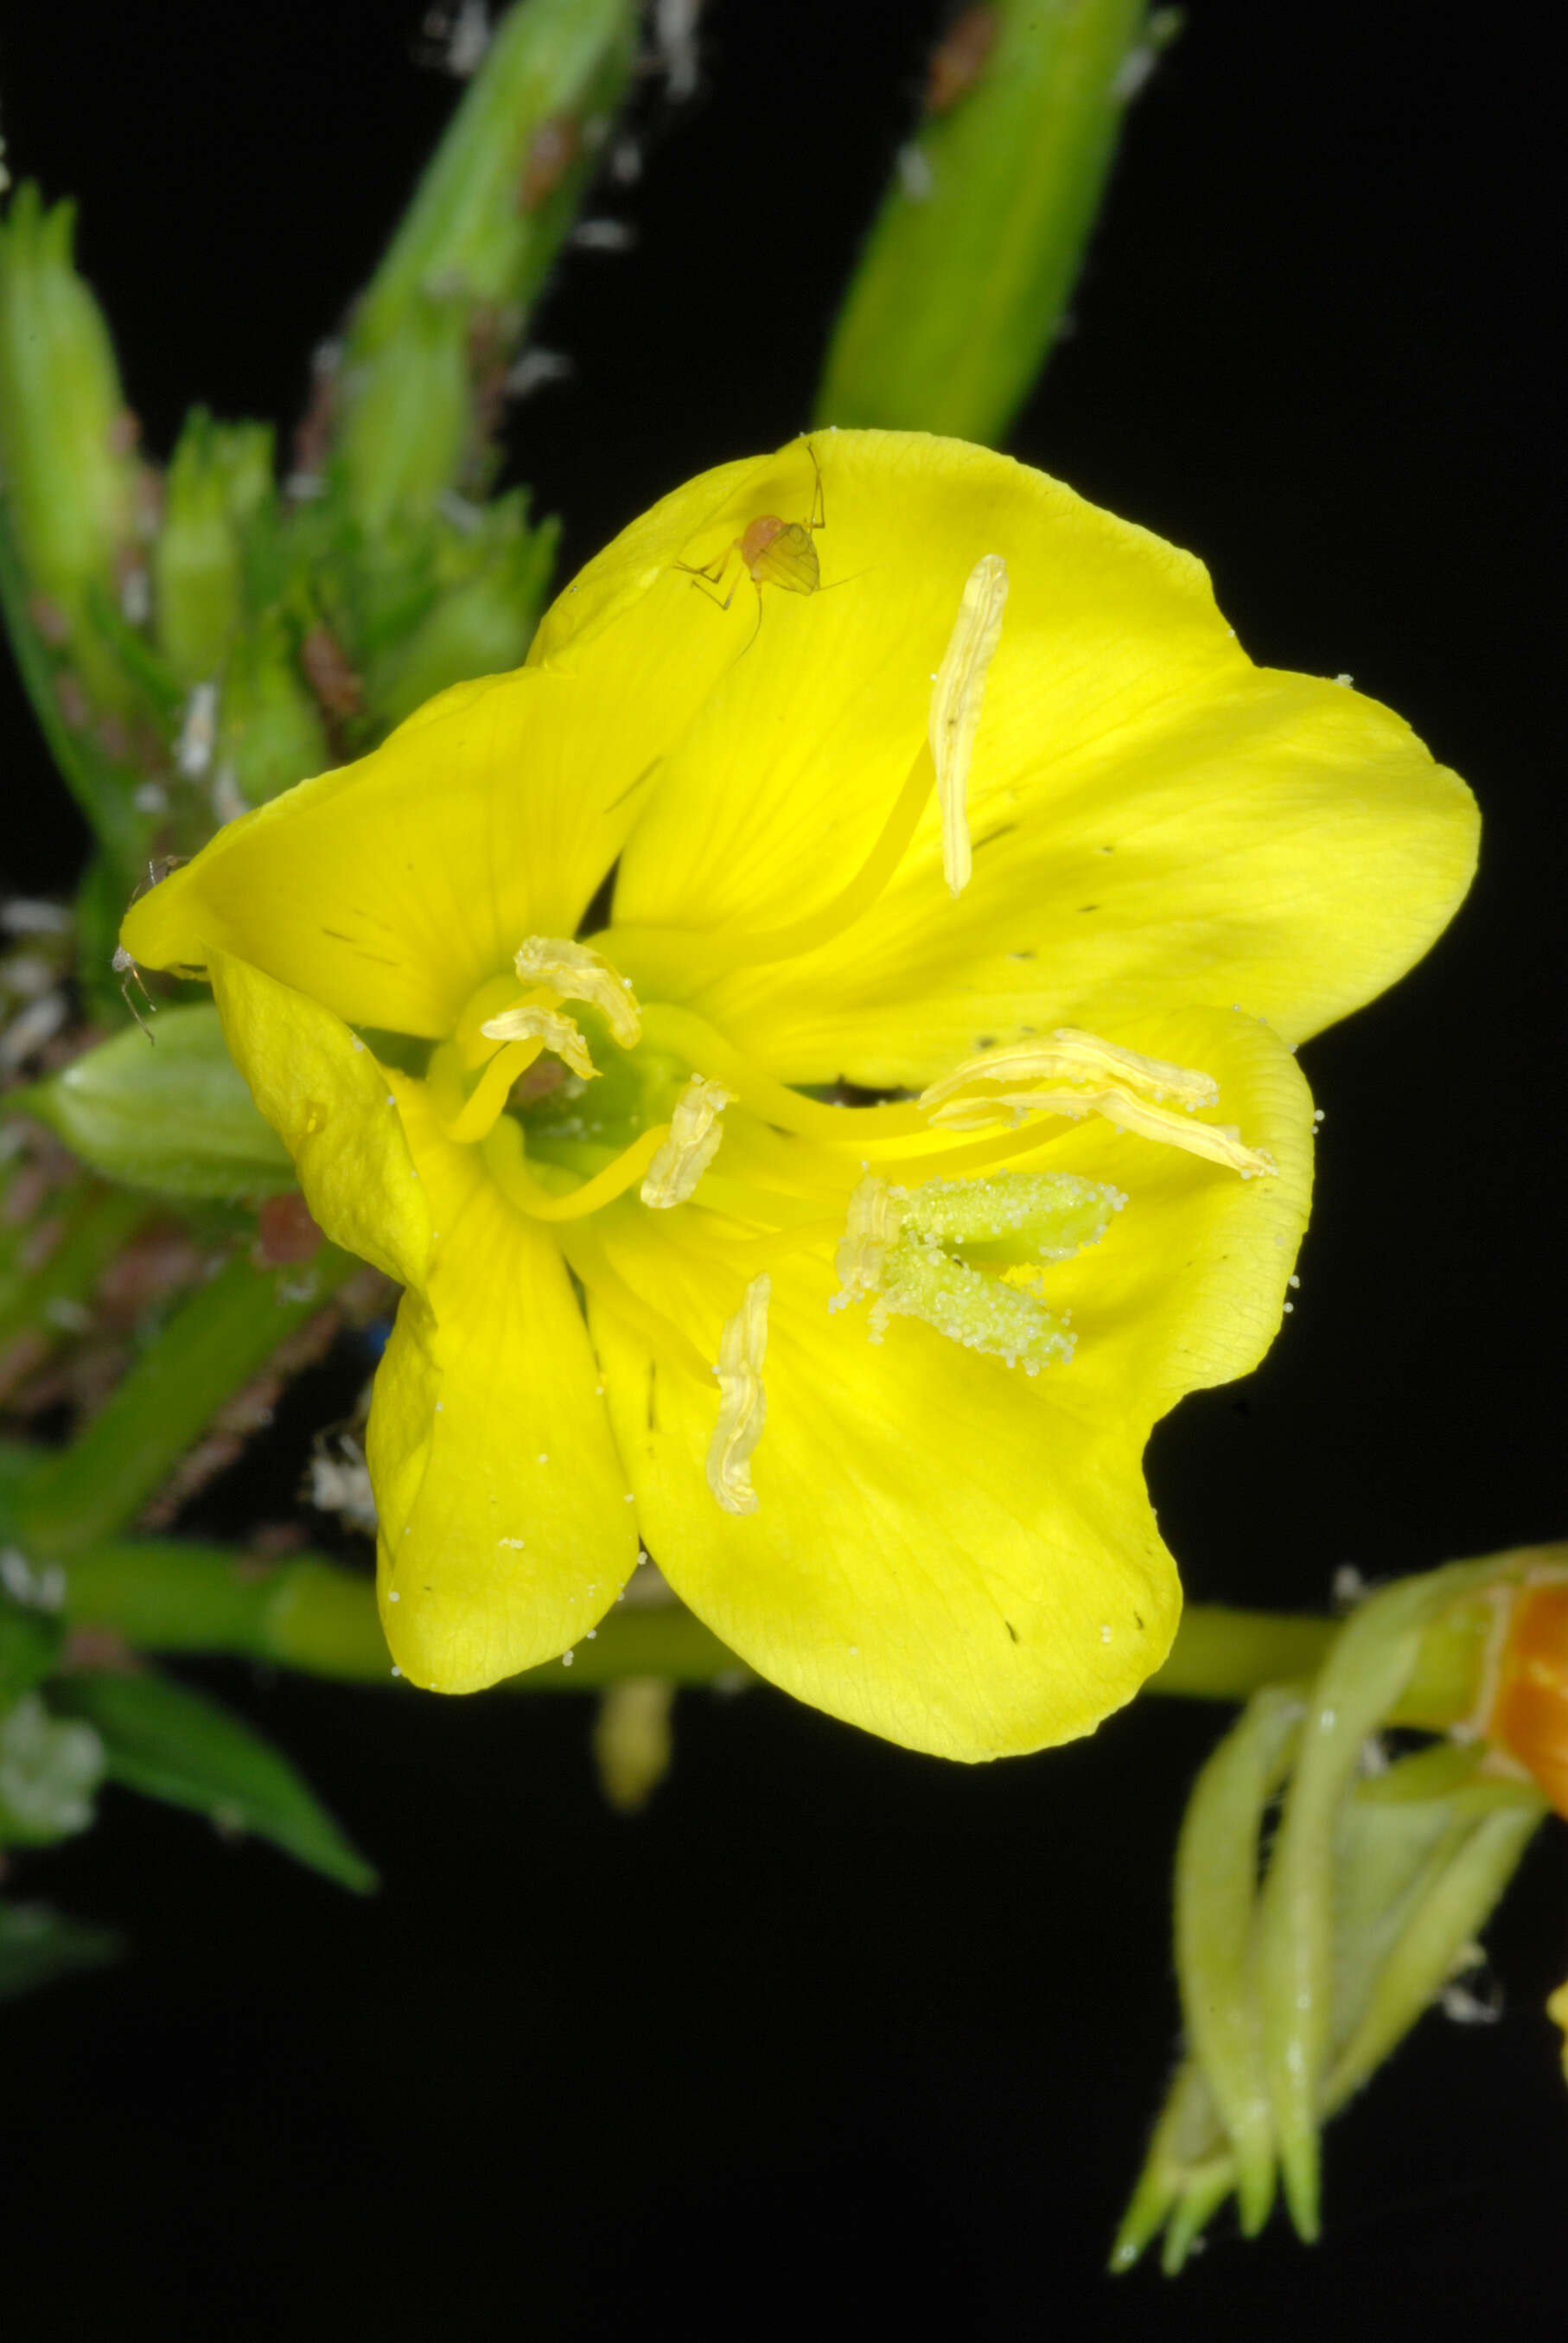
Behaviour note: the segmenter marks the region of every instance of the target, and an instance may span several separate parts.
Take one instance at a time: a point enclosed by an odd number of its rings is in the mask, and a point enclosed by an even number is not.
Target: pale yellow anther
[[[671,1112],[669,1133],[650,1163],[639,1191],[642,1203],[654,1209],[668,1209],[689,1201],[718,1151],[724,1132],[719,1118],[730,1095],[721,1084],[693,1074]]]
[[[479,1029],[486,1037],[508,1042],[521,1040],[537,1040],[544,1050],[561,1059],[572,1071],[587,1081],[598,1073],[580,1030],[570,1017],[542,1007],[523,1005],[502,1012],[486,1021]]]
[[[829,1302],[829,1309],[842,1309],[879,1291],[885,1257],[900,1234],[902,1216],[899,1197],[881,1181],[869,1172],[858,1184],[849,1198],[844,1234],[838,1245],[834,1261],[842,1291]]]
[[[705,1463],[709,1490],[721,1508],[733,1515],[746,1515],[757,1511],[758,1500],[749,1479],[749,1459],[765,1428],[766,1406],[761,1373],[766,1351],[771,1279],[765,1273],[754,1278],[748,1286],[739,1310],[725,1322],[720,1336],[719,1362],[714,1370],[719,1383],[719,1414]]]
[[[966,813],[966,788],[973,745],[980,715],[987,672],[999,642],[1009,585],[1006,563],[1000,556],[988,553],[976,565],[965,585],[957,618],[933,686],[929,714],[929,738],[936,775],[941,817],[943,872],[952,894],[959,895],[971,876],[972,858]]]
[[[641,1034],[640,1011],[629,985],[605,958],[591,948],[570,940],[534,936],[527,939],[515,955],[515,971],[523,984],[552,990],[558,1000],[583,1001],[601,1013],[617,1045],[628,1050],[636,1046]]]
[[[1235,1128],[1200,1121],[1194,1111],[1218,1102],[1218,1085],[1205,1073],[1126,1050],[1076,1029],[1060,1029],[1050,1036],[1003,1044],[967,1060],[923,1093],[919,1102],[939,1128],[962,1131],[1023,1121],[1029,1114],[1101,1115],[1121,1128],[1235,1170],[1244,1177],[1272,1173],[1277,1168],[1269,1154],[1245,1146]]]

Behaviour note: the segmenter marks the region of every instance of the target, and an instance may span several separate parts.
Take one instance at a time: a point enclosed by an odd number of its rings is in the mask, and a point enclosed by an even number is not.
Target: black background
[[[1507,2014],[1490,2030],[1431,2020],[1327,2141],[1327,2242],[1216,2240],[1179,2282],[1099,2274],[1175,2037],[1165,1903],[1174,1826],[1218,1714],[1150,1701],[1070,1752],[970,1773],[877,1745],[767,1692],[681,1702],[676,1770],[646,1819],[620,1823],[597,1799],[583,1702],[386,1698],[213,1667],[204,1675],[290,1747],[386,1875],[380,1897],[357,1905],[260,1849],[223,1846],[191,1820],[111,1792],[96,1835],[27,1869],[29,1887],[133,1935],[128,1966],[13,2008],[1,2022],[5,2314],[20,2336],[449,2336],[1315,2337],[1332,2332],[1559,2334],[1568,2173],[1568,2102],[1541,2001],[1568,1969],[1568,1836],[1544,1831],[1492,1936]],[[1306,1053],[1326,1121],[1299,1304],[1267,1365],[1242,1387],[1190,1400],[1155,1437],[1149,1470],[1192,1596],[1320,1607],[1338,1561],[1382,1575],[1568,1531],[1561,1482],[1561,608],[1546,524],[1561,388],[1545,358],[1556,278],[1553,76],[1513,15],[1348,0],[1305,8],[1201,0],[1137,107],[1075,320],[1012,444],[1096,498],[1199,551],[1254,657],[1354,679],[1397,708],[1476,786],[1489,823],[1481,881],[1448,938],[1397,992]],[[288,420],[303,399],[306,353],[359,281],[452,100],[451,85],[411,66],[417,6],[51,0],[0,35],[11,166],[83,199],[79,255],[116,322],[133,403],[164,451],[189,399]],[[716,0],[705,90],[613,208],[639,231],[633,256],[573,257],[539,329],[578,369],[518,416],[517,468],[568,522],[564,574],[656,495],[702,467],[778,442],[801,424],[852,245],[909,119],[937,5]],[[7,706],[7,877],[28,887],[67,880],[80,839],[15,688]]]

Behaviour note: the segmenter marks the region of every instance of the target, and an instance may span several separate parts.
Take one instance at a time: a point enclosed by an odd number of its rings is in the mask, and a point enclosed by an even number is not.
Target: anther
[[[635,1047],[641,1034],[640,1011],[629,985],[600,953],[571,940],[534,936],[527,939],[515,955],[515,973],[525,985],[548,989],[560,1001],[578,1001],[589,1004],[601,1013],[616,1043],[624,1050]],[[481,1029],[493,1035],[497,1020]]]
[[[943,874],[954,897],[960,893],[971,876],[972,858],[966,816],[967,779],[980,713],[988,669],[999,643],[1009,585],[1006,563],[1000,556],[988,553],[976,565],[966,582],[950,640],[936,676],[930,706],[929,739],[935,769],[941,816]]]
[[[919,1103],[938,1127],[954,1130],[980,1129],[1040,1113],[1077,1118],[1092,1111],[1119,1127],[1234,1169],[1244,1178],[1274,1172],[1277,1167],[1268,1153],[1244,1146],[1236,1129],[1198,1121],[1196,1111],[1218,1102],[1218,1085],[1201,1071],[1144,1056],[1073,1029],[1060,1029],[1048,1038],[1000,1045],[965,1061],[921,1094]]]
[[[501,1041],[535,1041],[563,1061],[584,1081],[592,1079],[598,1073],[580,1030],[571,1018],[552,1010],[536,1006],[521,1006],[506,1011],[486,1021],[479,1029],[485,1037]]]
[[[668,1209],[689,1201],[718,1151],[723,1135],[719,1117],[729,1098],[722,1085],[693,1074],[672,1111],[668,1135],[650,1163],[639,1191],[642,1203],[653,1209]]]
[[[726,1321],[720,1335],[719,1361],[713,1371],[719,1383],[719,1416],[706,1462],[706,1475],[711,1493],[723,1510],[737,1516],[755,1513],[759,1502],[750,1483],[749,1460],[765,1427],[766,1405],[761,1372],[766,1351],[771,1279],[765,1273],[754,1278],[746,1289],[739,1309]]]

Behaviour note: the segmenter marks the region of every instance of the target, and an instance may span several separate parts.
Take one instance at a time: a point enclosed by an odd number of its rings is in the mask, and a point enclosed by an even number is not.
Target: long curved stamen
[[[1063,1027],[1050,1036],[1000,1045],[970,1058],[922,1093],[919,1103],[938,1129],[973,1130],[1036,1114],[1078,1117],[1096,1112],[1116,1126],[1236,1170],[1245,1178],[1272,1173],[1277,1166],[1266,1153],[1245,1146],[1235,1128],[1199,1121],[1195,1111],[1218,1103],[1218,1085],[1206,1074],[1109,1043],[1095,1035]],[[1163,1103],[1174,1097],[1184,1112]]]
[[[455,1106],[440,1123],[444,1137],[454,1141],[473,1144],[483,1140],[499,1118],[513,1082],[533,1064],[545,1046],[541,1038],[513,1041],[498,1050],[467,1100]],[[437,1082],[437,1095],[445,1101],[445,1094],[457,1088],[453,1083]]]
[[[530,1218],[547,1222],[571,1221],[589,1215],[638,1182],[668,1136],[668,1124],[653,1125],[602,1171],[567,1194],[555,1194],[535,1180],[527,1168],[523,1133],[514,1120],[501,1119],[482,1143],[487,1164],[509,1199]]]

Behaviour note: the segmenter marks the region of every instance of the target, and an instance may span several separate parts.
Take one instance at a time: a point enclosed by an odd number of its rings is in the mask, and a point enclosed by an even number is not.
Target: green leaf
[[[93,1169],[119,1183],[182,1198],[232,1199],[284,1192],[295,1185],[292,1163],[282,1142],[257,1110],[226,1049],[216,1011],[209,1003],[164,1009],[149,1021],[148,1033],[130,1026],[47,1080],[8,1101],[48,1124]]]
[[[202,1695],[157,1674],[85,1672],[64,1678],[52,1690],[53,1704],[92,1725],[105,1744],[107,1778],[149,1796],[205,1814],[222,1829],[252,1832],[347,1888],[364,1894],[377,1885],[377,1874],[350,1844],[291,1764],[246,1725]]]
[[[64,1977],[108,1964],[121,1956],[122,1941],[115,1934],[79,1924],[41,1904],[16,1905],[0,1902],[0,2000],[16,1997]]]

